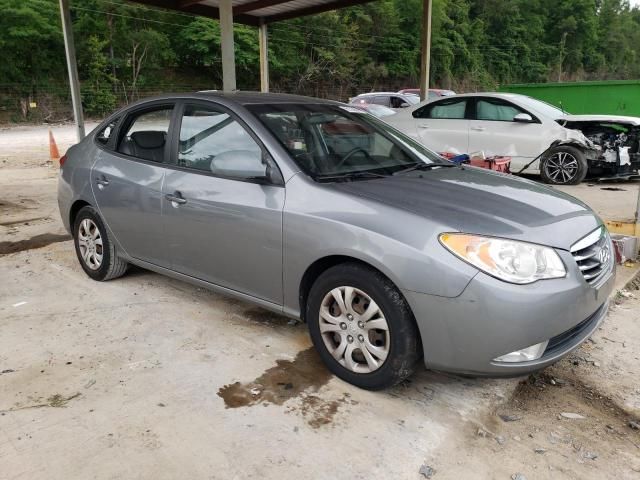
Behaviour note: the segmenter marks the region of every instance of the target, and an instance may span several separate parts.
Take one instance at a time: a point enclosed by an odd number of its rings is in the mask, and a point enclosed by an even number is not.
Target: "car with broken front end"
[[[552,184],[578,184],[586,178],[626,178],[639,176],[640,166],[640,118],[623,116],[599,115],[571,115],[559,108],[528,96],[508,93],[474,93],[449,96],[443,99],[430,100],[401,110],[386,121],[437,152],[459,154],[482,151],[486,156],[510,157],[512,173],[539,174],[544,182]]]
[[[128,265],[135,265],[220,292],[306,322],[314,345],[329,369],[341,378],[365,389],[387,388],[410,375],[421,359],[428,368],[475,375],[519,375],[550,365],[583,343],[604,319],[614,277],[611,239],[601,220],[585,204],[565,194],[527,180],[449,162],[382,121],[352,106],[300,96],[235,92],[168,95],[135,103],[112,114],[61,159],[58,198],[63,224],[72,234],[80,267],[95,281],[111,280],[126,273]]]

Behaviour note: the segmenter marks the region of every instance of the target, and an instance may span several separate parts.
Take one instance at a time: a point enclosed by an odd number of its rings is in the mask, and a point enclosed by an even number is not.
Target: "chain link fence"
[[[71,121],[73,117],[70,91],[68,83],[62,81],[26,87],[16,84],[0,84],[0,124],[29,123],[58,123]],[[134,87],[123,84],[112,84],[100,86],[94,86],[81,82],[81,90],[83,106],[86,119],[101,118],[118,108],[138,100],[156,95],[220,89],[219,82],[199,79],[188,83],[182,82],[162,82]],[[329,80],[324,82],[271,82],[270,91],[277,93],[290,93],[347,102],[352,96],[372,90],[370,85],[362,86],[351,83],[347,85],[336,85]],[[412,86],[411,82],[398,81],[376,86],[375,91],[397,91],[398,89]],[[243,90],[259,90],[259,85],[252,85]]]

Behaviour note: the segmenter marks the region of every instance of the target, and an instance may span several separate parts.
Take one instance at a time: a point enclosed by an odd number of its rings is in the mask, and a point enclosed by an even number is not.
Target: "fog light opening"
[[[496,358],[493,360],[496,362],[512,363],[533,361],[539,359],[543,354],[549,342],[548,340],[543,342],[526,348],[521,350],[518,350]]]

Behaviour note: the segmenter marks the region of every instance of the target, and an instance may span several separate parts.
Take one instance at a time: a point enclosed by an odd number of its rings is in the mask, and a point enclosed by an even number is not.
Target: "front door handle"
[[[96,183],[97,183],[99,189],[103,189],[105,187],[109,185],[109,182],[103,174],[96,179]]]
[[[472,130],[477,131],[485,131],[485,127],[479,126],[474,126],[476,127],[471,127]]]
[[[429,127],[429,125],[425,124],[419,124],[419,126],[418,124],[419,128],[424,129],[428,129]]]
[[[176,191],[172,194],[166,194],[165,197],[167,200],[171,201],[174,206],[181,205],[187,203],[186,199],[182,197],[182,194],[178,191]]]

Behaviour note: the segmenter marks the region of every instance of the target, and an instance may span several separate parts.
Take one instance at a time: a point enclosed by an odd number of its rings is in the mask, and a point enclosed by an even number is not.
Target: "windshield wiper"
[[[368,171],[362,171],[360,172],[349,172],[341,174],[332,174],[320,175],[316,176],[317,179],[322,181],[341,180],[363,179],[384,178],[389,176],[384,174]]]
[[[431,170],[435,168],[443,167],[447,168],[448,167],[456,167],[460,166],[453,163],[436,163],[428,164],[421,162],[419,162],[412,165],[397,171],[392,174],[396,175],[404,173],[408,173],[412,171],[421,170]]]

